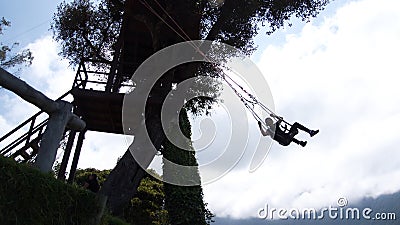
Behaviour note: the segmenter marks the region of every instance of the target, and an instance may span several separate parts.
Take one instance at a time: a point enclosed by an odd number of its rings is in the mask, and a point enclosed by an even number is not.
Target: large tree
[[[92,3],[88,0],[76,0],[71,3],[65,3],[61,4],[55,16],[53,27],[55,38],[62,42],[62,55],[70,59],[71,63],[76,65],[83,59],[91,59],[94,66],[101,67],[105,64],[110,64],[106,91],[118,91],[121,83],[125,81],[122,75],[118,78],[118,72],[125,70],[116,70],[118,62],[127,58],[124,54],[133,48],[137,48],[135,52],[146,51],[148,56],[163,48],[188,39],[196,39],[209,40],[215,43],[225,43],[235,47],[244,54],[249,55],[256,49],[253,39],[263,25],[267,27],[267,35],[271,33],[290,22],[290,18],[294,16],[306,21],[317,15],[330,0],[180,0],[102,0]],[[145,172],[137,163],[128,150],[111,173],[104,185],[103,193],[109,196],[108,206],[113,210],[118,211],[118,206],[127,201],[133,196]],[[219,71],[208,65],[182,65],[177,69],[169,71],[160,78],[151,90],[150,95],[164,100],[175,84],[192,77],[200,75],[218,75]],[[161,123],[161,104],[159,105],[147,105],[145,113],[146,123],[151,141],[157,150],[165,151],[167,142]],[[149,35],[145,37],[150,40],[151,52],[143,46],[129,46],[129,23],[138,23],[147,28]],[[198,112],[212,101],[206,98],[191,102],[186,107],[188,111]],[[229,53],[218,56],[222,60],[229,57]],[[135,10],[132,5],[142,6],[140,10]],[[183,29],[189,37],[185,37],[179,28]]]

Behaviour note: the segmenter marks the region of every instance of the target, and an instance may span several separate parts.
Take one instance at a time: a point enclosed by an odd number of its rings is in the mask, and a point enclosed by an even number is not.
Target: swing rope
[[[244,105],[252,115],[256,121],[261,122],[263,127],[269,127],[265,123],[263,119],[257,114],[255,110],[255,106],[257,105],[263,110],[267,112],[269,116],[270,116],[276,120],[279,120],[290,126],[292,126],[281,117],[277,115],[271,110],[261,102],[257,100],[257,99],[253,94],[249,93],[246,89],[233,79],[229,76],[221,68],[222,74],[218,76],[225,81],[225,82],[240,99]],[[193,48],[198,52],[210,63],[211,63],[216,67],[220,67],[212,62],[201,50],[196,44],[194,44],[189,36],[183,29],[172,17],[157,0],[153,0],[158,6],[168,17],[175,25],[179,29],[180,33],[171,25],[154,9],[151,6],[146,0],[140,0],[141,3],[151,12],[165,24],[174,32],[185,41],[188,41]],[[244,97],[233,85],[233,84],[248,96],[249,97]],[[224,68],[229,70],[234,73],[237,73],[228,68]]]

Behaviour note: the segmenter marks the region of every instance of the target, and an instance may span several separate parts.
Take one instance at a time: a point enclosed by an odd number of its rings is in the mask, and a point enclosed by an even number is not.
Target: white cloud
[[[70,90],[75,76],[75,71],[67,65],[69,65],[67,60],[61,58],[58,54],[59,50],[58,45],[50,36],[46,36],[26,46],[33,52],[34,60],[31,66],[24,72],[23,77],[28,83],[42,91],[49,97],[55,99]]]
[[[252,174],[239,170],[234,171],[215,183],[205,186],[205,197],[211,208],[220,216],[247,217],[256,215],[257,209],[263,207],[266,202],[272,207],[320,207],[328,205],[334,205],[339,197],[344,196],[353,202],[365,196],[377,196],[384,193],[391,193],[400,190],[400,185],[397,181],[400,177],[399,153],[397,149],[399,137],[396,126],[400,121],[400,107],[397,103],[400,94],[397,62],[400,50],[400,2],[393,0],[376,1],[365,0],[349,2],[337,10],[335,14],[325,18],[320,24],[310,23],[306,24],[299,34],[286,34],[285,44],[279,46],[269,45],[261,56],[259,66],[269,81],[278,112],[291,122],[298,121],[313,128],[319,128],[322,132],[310,140],[306,148],[295,146],[285,148],[275,145],[266,161],[260,169]]]
[[[132,142],[132,138],[127,138],[121,135],[93,132],[89,131],[86,135],[79,161],[78,168],[87,168],[108,169],[112,169],[116,165],[118,158],[122,156],[126,151]]]
[[[74,78],[74,72],[68,68],[68,63],[66,60],[62,60],[57,54],[58,50],[57,44],[51,38],[51,36],[46,36],[31,43],[26,47],[32,51],[34,58],[31,66],[23,69],[23,71],[17,75],[23,80],[36,89],[53,99],[57,98],[69,90],[72,86],[72,82]],[[11,125],[15,125],[23,120],[28,118],[36,112],[40,110],[29,103],[25,102],[19,97],[7,90],[0,90],[0,95],[2,114]]]
[[[34,57],[31,67],[23,68],[23,70],[16,75],[33,87],[54,99],[66,92],[67,89],[71,87],[72,81],[66,82],[51,82],[55,79],[68,79],[72,76],[66,76],[70,72],[63,64],[57,54],[57,45],[52,41],[50,35],[41,39],[36,40],[27,46],[32,52]],[[35,106],[23,100],[18,96],[11,92],[5,89],[0,89],[0,108],[1,112],[0,119],[0,134],[1,136],[5,134],[40,110]],[[2,144],[12,141],[11,139],[19,137],[22,133],[18,132],[16,135],[12,136]],[[26,132],[29,127],[29,124],[22,129]]]
[[[38,108],[28,103],[23,101],[21,98],[7,90],[1,88],[0,93],[0,100],[1,104],[0,107],[2,113],[1,114],[8,126],[14,126],[13,124],[17,123],[21,121],[21,119],[26,119],[34,112],[38,111]]]

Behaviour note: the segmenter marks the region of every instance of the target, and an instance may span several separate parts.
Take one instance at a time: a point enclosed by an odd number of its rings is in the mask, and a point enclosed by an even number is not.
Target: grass
[[[89,225],[99,210],[94,194],[76,186],[66,184],[56,179],[50,174],[45,174],[25,164],[18,164],[11,159],[0,156],[0,218],[1,224],[8,225],[68,225]]]

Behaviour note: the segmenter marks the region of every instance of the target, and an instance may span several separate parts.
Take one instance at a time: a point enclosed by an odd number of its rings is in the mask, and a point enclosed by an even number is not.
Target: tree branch
[[[88,38],[85,34],[85,32],[83,32],[83,38],[85,41],[93,51],[94,52],[96,57],[97,57],[101,60],[102,60],[107,63],[111,63],[111,61],[106,59],[100,55],[99,55],[97,51],[98,51],[98,48],[95,47]]]
[[[218,34],[219,34],[224,24],[225,21],[226,23],[226,16],[232,13],[230,9],[229,11],[228,9],[230,5],[228,4],[233,0],[225,0],[221,10],[221,13],[214,25],[211,28],[205,39],[205,40],[209,40],[212,41],[216,39]]]

